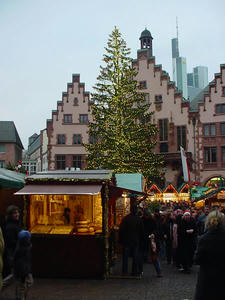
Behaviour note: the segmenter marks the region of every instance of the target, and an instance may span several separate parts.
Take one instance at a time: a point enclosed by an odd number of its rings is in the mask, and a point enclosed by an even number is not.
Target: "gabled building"
[[[190,165],[191,165],[192,150],[192,146],[190,142],[192,138],[192,125],[188,122],[189,110],[189,103],[183,101],[182,93],[176,88],[175,83],[171,81],[168,73],[163,70],[161,65],[156,64],[152,46],[152,34],[147,30],[142,32],[140,39],[140,48],[137,52],[137,59],[133,60],[133,65],[136,69],[138,73],[136,79],[139,83],[140,88],[146,95],[145,100],[151,104],[150,111],[154,113],[151,121],[159,127],[158,140],[155,151],[164,155],[165,163],[164,169],[165,171],[165,180],[164,184],[171,183],[179,186],[182,182],[182,172],[180,156],[180,145],[187,151]],[[150,41],[146,47],[143,47],[143,40],[147,40],[147,37]]]
[[[48,146],[47,129],[42,129],[39,135],[35,133],[28,139],[28,148],[23,157],[23,165],[28,172],[29,175],[35,174],[37,172],[43,171],[47,171],[48,169],[48,163],[47,154],[48,156],[47,149]]]
[[[206,185],[211,182],[220,186],[222,181],[225,186],[225,66],[223,63],[220,67],[220,73],[215,74],[215,79],[191,102],[189,119],[193,121],[195,134],[193,142],[194,142],[194,159],[196,163],[194,164],[195,176],[196,181]]]
[[[171,184],[178,189],[183,183],[183,175],[180,154],[180,145],[185,149],[191,173],[191,180],[204,185],[214,182],[219,178],[220,182],[225,181],[225,65],[221,65],[221,72],[215,76],[215,80],[206,87],[191,103],[185,100],[182,93],[177,88],[175,82],[171,81],[167,72],[163,70],[162,65],[156,64],[156,60],[153,54],[153,38],[150,32],[146,29],[141,33],[140,42],[140,48],[137,52],[137,58],[132,61],[138,73],[135,79],[139,82],[140,90],[145,93],[145,99],[143,103],[147,102],[151,103],[150,110],[153,114],[150,121],[158,126],[159,130],[155,152],[163,155],[165,162],[162,170],[164,174],[164,180],[162,189]],[[67,91],[62,93],[62,100],[58,101],[56,109],[52,111],[52,117],[47,122],[47,132],[48,146],[43,152],[48,160],[47,166],[49,170],[69,170],[82,169],[86,167],[85,159],[87,154],[83,144],[93,142],[88,133],[88,121],[92,121],[90,95],[85,90],[85,84],[80,82],[80,75],[73,74],[71,83],[67,83]]]
[[[62,100],[58,101],[56,110],[52,110],[52,118],[47,121],[48,149],[48,170],[83,169],[85,165],[86,150],[81,143],[89,143],[89,136],[87,130],[87,123],[92,120],[90,109],[90,93],[85,91],[85,84],[80,82],[80,74],[73,74],[72,79],[72,83],[67,83],[67,91],[62,93]]]
[[[14,122],[12,121],[0,121],[0,168],[2,168],[6,167],[9,163],[14,164],[15,164],[19,161],[22,160],[22,154],[23,146],[16,128]]]

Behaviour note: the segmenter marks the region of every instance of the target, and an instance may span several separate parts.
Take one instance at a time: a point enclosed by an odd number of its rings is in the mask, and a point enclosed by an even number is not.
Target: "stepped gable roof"
[[[150,38],[148,37],[152,38],[151,32],[149,30],[148,31],[146,27],[144,31],[142,31],[140,38],[140,39],[143,38]]]
[[[17,144],[20,148],[24,149],[24,148],[21,141],[18,133],[14,123],[13,121],[0,121],[0,142],[3,143],[13,143]]]

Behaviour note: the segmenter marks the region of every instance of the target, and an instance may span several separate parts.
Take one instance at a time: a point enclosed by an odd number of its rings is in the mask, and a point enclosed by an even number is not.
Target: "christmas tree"
[[[116,26],[115,29],[109,37],[106,52],[103,57],[104,65],[100,67],[100,74],[94,87],[92,111],[93,118],[93,122],[89,123],[90,144],[85,146],[88,153],[87,161],[88,165],[88,169],[111,169],[118,173],[130,173],[139,172],[143,174],[147,182],[158,175],[160,167],[162,163],[162,158],[154,153],[153,150],[156,143],[157,128],[151,121],[151,117],[152,113],[149,112],[150,105],[140,87],[135,79],[137,72],[132,66],[132,59],[129,57],[130,51]]]

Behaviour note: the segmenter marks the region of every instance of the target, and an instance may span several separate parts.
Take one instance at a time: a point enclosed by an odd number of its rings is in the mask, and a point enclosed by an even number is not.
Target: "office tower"
[[[208,84],[208,68],[204,66],[195,66],[197,67],[193,68],[194,87],[202,89],[206,87]]]
[[[175,81],[176,85],[178,88],[178,90],[182,91],[183,95],[183,98],[186,99],[188,98],[187,85],[187,75],[186,58],[184,57],[180,57],[179,55],[178,38],[174,38],[173,40],[172,38],[172,50],[173,70],[173,80]]]
[[[188,87],[194,87],[194,80],[193,73],[188,73],[187,76],[187,83]]]
[[[182,91],[183,95],[183,98],[186,99],[188,98],[187,85],[187,69],[186,58],[184,57],[178,57],[177,59],[176,57],[176,61],[177,79],[177,84],[178,90]]]

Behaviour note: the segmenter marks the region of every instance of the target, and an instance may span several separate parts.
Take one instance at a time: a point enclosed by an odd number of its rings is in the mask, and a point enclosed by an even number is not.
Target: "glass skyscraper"
[[[183,97],[185,99],[189,98],[188,97],[187,84],[187,71],[186,58],[184,57],[180,57],[179,54],[178,38],[174,38],[173,40],[172,38],[172,50],[173,70],[173,79],[175,82],[178,89],[178,90],[182,91]]]

